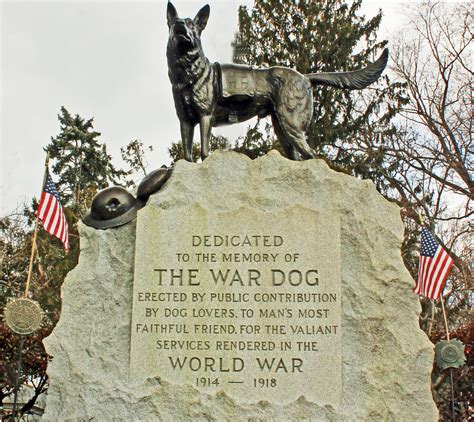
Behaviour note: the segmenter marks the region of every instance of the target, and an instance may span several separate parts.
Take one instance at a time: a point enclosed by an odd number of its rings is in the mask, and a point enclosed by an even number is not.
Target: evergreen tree
[[[93,129],[93,119],[86,120],[78,115],[72,116],[65,107],[61,107],[61,111],[58,116],[61,131],[56,137],[51,138],[51,142],[45,149],[50,153],[50,157],[53,161],[52,170],[59,178],[56,184],[64,205],[70,205],[77,217],[87,209],[93,196],[97,190],[107,187],[110,183],[116,185],[121,184],[128,172],[122,170],[118,170],[111,164],[111,157],[107,152],[105,144],[101,144],[98,139],[101,134]]]
[[[245,5],[239,8],[239,30],[234,42],[234,62],[259,66],[271,66],[280,65],[296,69],[301,73],[334,72],[359,69],[374,61],[386,45],[386,41],[377,41],[376,35],[381,19],[381,12],[370,20],[358,14],[362,0],[351,2],[336,0],[313,1],[289,0],[256,0],[251,11]],[[383,154],[374,155],[372,145],[375,138],[379,143],[385,133],[393,131],[390,122],[405,101],[402,84],[392,83],[385,74],[377,83],[361,91],[350,91],[319,86],[314,88],[314,115],[308,135],[308,144],[322,157],[326,157],[336,166],[363,177],[378,178],[377,168],[383,160]],[[370,131],[371,137],[366,136]]]

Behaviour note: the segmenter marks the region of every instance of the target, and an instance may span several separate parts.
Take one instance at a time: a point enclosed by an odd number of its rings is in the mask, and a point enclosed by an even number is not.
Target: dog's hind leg
[[[277,127],[282,134],[282,139],[300,154],[303,159],[310,159],[315,157],[315,153],[309,146],[306,140],[305,133],[311,120],[313,112],[312,95],[311,87],[308,81],[300,75],[293,72],[287,72],[289,73],[280,75],[280,80],[279,89],[274,90],[274,114],[278,123]],[[291,159],[297,159],[294,152],[288,157]],[[285,147],[290,151],[289,146]]]
[[[282,128],[285,133],[287,138],[296,150],[300,153],[302,158],[306,160],[307,159],[311,159],[316,157],[315,153],[309,146],[306,140],[305,131],[300,131],[290,126],[289,127],[282,124]]]
[[[203,162],[209,155],[209,144],[211,133],[212,126],[211,121],[211,116],[203,116],[200,120],[200,126],[201,148],[201,158]]]
[[[192,152],[193,140],[194,130],[194,126],[188,122],[180,120],[180,126],[182,143],[184,155],[185,160],[193,162]]]
[[[295,148],[288,141],[285,133],[281,127],[277,116],[272,115],[272,122],[274,131],[278,139],[285,156],[291,160],[298,161],[300,158]]]
[[[280,113],[277,117],[273,119],[274,128],[278,138],[282,141],[281,143],[285,152],[291,160],[300,160],[296,151],[300,154],[303,159],[308,159],[315,158],[315,152],[310,147],[307,142],[304,130],[298,129],[298,125],[291,114]]]

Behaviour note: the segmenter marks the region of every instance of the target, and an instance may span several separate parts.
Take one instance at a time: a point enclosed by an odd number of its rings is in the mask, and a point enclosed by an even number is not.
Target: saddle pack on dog
[[[231,64],[221,64],[216,62],[215,64],[217,71],[219,83],[220,98],[241,97],[248,97],[252,98],[258,95],[266,94],[266,84],[265,80],[261,80],[262,78],[258,69],[251,66]]]

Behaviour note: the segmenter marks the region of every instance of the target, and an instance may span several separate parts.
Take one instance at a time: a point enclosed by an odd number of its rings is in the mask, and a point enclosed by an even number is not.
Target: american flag
[[[48,172],[47,171],[40,202],[37,213],[38,217],[46,231],[60,239],[67,251],[69,250],[68,239],[68,225],[59,199],[59,195],[53,182]]]
[[[420,256],[417,285],[414,290],[417,294],[422,295],[430,299],[438,299],[443,289],[445,282],[454,263],[454,261],[443,248],[434,238],[426,228],[423,228],[421,234],[421,243]]]

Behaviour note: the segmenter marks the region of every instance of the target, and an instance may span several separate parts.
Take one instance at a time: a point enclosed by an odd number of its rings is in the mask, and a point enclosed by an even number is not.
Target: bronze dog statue
[[[209,154],[209,140],[212,127],[242,122],[255,116],[262,117],[271,115],[275,132],[287,157],[293,160],[314,158],[315,154],[307,143],[305,134],[311,121],[313,113],[312,85],[325,85],[347,89],[362,89],[377,80],[385,68],[389,56],[386,48],[377,61],[362,69],[353,72],[301,74],[294,70],[283,67],[259,68],[233,64],[210,63],[204,54],[201,43],[201,34],[206,26],[211,8],[207,5],[201,8],[194,19],[186,18],[179,18],[175,7],[168,1],[167,10],[167,19],[169,30],[167,53],[169,76],[171,82],[176,111],[180,122],[180,127],[185,159],[192,162],[192,148],[194,129],[198,123],[200,127],[201,155],[203,161]]]

